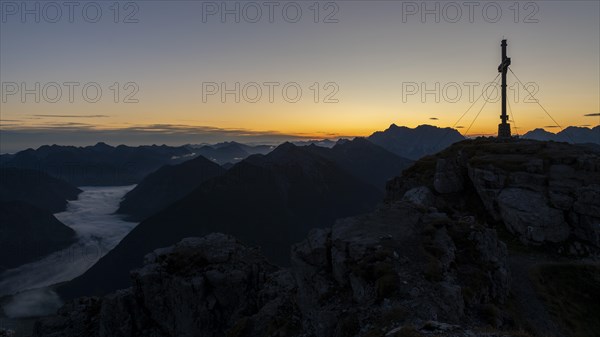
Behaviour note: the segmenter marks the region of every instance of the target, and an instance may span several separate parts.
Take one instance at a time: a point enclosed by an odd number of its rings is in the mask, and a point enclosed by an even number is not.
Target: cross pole
[[[507,103],[506,101],[507,97],[506,93],[507,85],[506,81],[508,68],[511,63],[511,59],[506,56],[507,40],[503,39],[501,44],[502,50],[502,61],[498,68],[498,72],[502,74],[502,82],[501,86],[502,98],[502,106],[501,123],[498,128],[498,139],[507,139],[511,138],[511,127],[509,123],[507,123],[508,117],[506,109]]]

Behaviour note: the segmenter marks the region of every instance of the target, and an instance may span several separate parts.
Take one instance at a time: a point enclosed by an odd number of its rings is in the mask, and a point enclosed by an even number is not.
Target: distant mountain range
[[[158,145],[132,147],[121,145],[114,147],[101,142],[91,146],[82,147],[55,145],[46,145],[36,149],[29,149],[13,154],[5,154],[0,156],[0,167],[7,167],[31,169],[45,172],[52,176],[63,179],[76,186],[111,186],[135,184],[141,181],[144,177],[165,165],[175,165],[201,155],[218,164],[236,163],[254,154],[266,154],[275,147],[268,145],[251,146],[235,142],[226,142],[212,145],[190,145],[175,147],[163,145]]]
[[[569,127],[555,134],[556,133],[549,132],[543,129],[536,129],[523,135],[522,138],[546,141],[550,141],[574,143],[583,144],[587,143],[596,144],[600,144],[600,125],[593,128],[579,127]]]
[[[266,145],[258,145],[254,146],[243,144],[236,142],[224,142],[211,145],[190,145],[196,154],[203,156],[212,161],[220,165],[236,163],[254,154],[267,154],[275,148],[274,146]]]
[[[368,212],[374,208],[384,194],[382,190],[361,179],[338,163],[348,165],[354,162],[360,168],[353,171],[365,174],[368,166],[381,170],[378,166],[394,155],[382,149],[377,151],[387,156],[379,160],[359,159],[369,157],[360,149],[377,147],[360,138],[343,147],[335,147],[331,150],[309,146],[299,147],[289,143],[282,144],[267,155],[253,155],[235,165],[222,175],[204,182],[189,194],[142,222],[111,251],[83,275],[61,287],[60,292],[67,297],[85,294],[98,294],[127,286],[129,279],[129,270],[141,265],[143,256],[154,249],[172,244],[186,237],[204,235],[215,231],[233,234],[246,243],[260,246],[272,262],[286,266],[289,262],[289,246],[307,234],[309,229],[331,225],[335,219]],[[389,160],[394,165],[405,163],[404,159]]]
[[[322,147],[330,148],[336,145],[339,141],[340,140],[336,141],[328,139],[325,139],[321,140],[315,140],[301,141],[297,141],[291,142],[295,145],[300,146],[314,145]]]
[[[131,147],[124,145],[114,147],[101,142],[91,146],[82,147],[51,145],[42,146],[36,150],[30,149],[13,154],[0,155],[0,166],[33,169],[43,171],[55,177],[63,179],[76,186],[125,185],[138,183],[148,174],[165,165],[175,165],[200,155],[226,168],[254,154],[267,154],[276,147],[269,145],[249,145],[236,142],[226,142],[214,144],[188,145],[176,147],[161,145]],[[427,155],[436,153],[465,138],[457,130],[426,125],[410,128],[392,124],[388,129],[374,133],[366,139],[403,158],[417,160]],[[600,125],[593,128],[570,127],[556,134],[540,129],[528,132],[521,138],[581,143],[589,143],[600,144]],[[345,139],[335,140],[325,139],[293,142],[299,146],[308,146],[312,144],[322,147],[330,148],[349,140]]]
[[[188,194],[207,180],[224,174],[226,165],[222,167],[200,155],[194,159],[177,165],[167,165],[152,173],[145,178],[131,191],[124,198],[117,213],[126,214],[130,220],[139,221],[159,211]],[[364,182],[368,183],[380,190],[384,191],[387,180],[394,177],[411,164],[411,160],[402,158],[374,144],[363,138],[357,138],[353,141],[341,142],[331,148],[320,147],[312,144],[303,148],[308,151],[332,161]],[[230,144],[239,148],[241,144]]]
[[[389,128],[384,131],[378,131],[369,136],[368,140],[386,149],[391,152],[408,159],[417,160],[427,155],[436,153],[446,148],[450,145],[465,139],[457,130],[449,128],[440,128],[428,125],[422,125],[415,128],[402,127],[392,124]]]
[[[382,191],[385,191],[385,187],[388,180],[396,176],[406,168],[412,165],[413,161],[399,156],[375,144],[364,138],[358,137],[350,141],[339,141],[331,148],[326,148],[312,144],[305,147],[306,150],[333,161],[341,167],[363,181],[373,186]]]
[[[79,147],[54,145],[41,147],[35,150],[29,149],[13,155],[7,154],[0,156],[1,167],[12,167],[39,170],[66,181],[76,186],[102,186],[129,185],[139,182],[143,177],[164,165],[179,163],[194,157],[194,153],[189,147],[183,146],[179,147],[159,146],[154,145],[148,146],[131,147],[123,145],[113,147],[103,143],[99,143],[93,146]]]
[[[175,165],[200,155],[226,168],[254,154],[267,154],[276,147],[269,145],[248,145],[235,142],[226,142],[209,145],[188,145],[175,147],[163,145],[157,145],[133,147],[122,145],[114,147],[101,142],[95,145],[82,147],[55,145],[45,145],[35,149],[29,149],[13,154],[0,155],[0,167],[9,167],[39,170],[77,186],[108,186],[138,184],[144,177],[165,165]],[[414,160],[436,152],[455,142],[463,139],[458,131],[423,125],[416,128],[399,127],[393,124],[387,130],[373,133],[368,140],[401,157]],[[315,145],[321,147],[330,148],[348,141],[344,139],[336,141],[326,139],[294,142],[295,145],[304,146]]]

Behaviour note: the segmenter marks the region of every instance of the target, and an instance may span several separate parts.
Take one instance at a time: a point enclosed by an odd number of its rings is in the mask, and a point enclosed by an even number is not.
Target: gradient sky
[[[441,15],[439,24],[431,14],[422,22],[421,14],[402,16],[412,3],[422,7],[422,2],[382,1],[337,1],[336,23],[321,22],[335,7],[320,1],[319,23],[314,23],[314,1],[296,1],[303,12],[297,23],[288,23],[282,13],[283,1],[275,9],[273,23],[269,22],[268,7],[259,1],[263,16],[257,23],[248,22],[242,14],[238,24],[230,14],[223,23],[218,13],[203,20],[204,8],[225,2],[179,1],[137,1],[136,23],[121,22],[134,8],[121,1],[116,24],[112,1],[96,1],[103,12],[97,23],[87,23],[82,15],[83,2],[74,10],[73,23],[69,22],[68,7],[58,0],[63,15],[56,23],[46,22],[56,16],[53,8],[42,11],[39,24],[29,14],[22,23],[20,9],[13,15],[11,4],[23,3],[2,0],[0,35],[0,78],[2,85],[0,152],[4,153],[51,143],[81,145],[104,141],[110,144],[177,144],[239,140],[249,142],[274,142],[295,138],[330,138],[367,135],[395,123],[412,127],[422,124],[452,127],[471,104],[467,82],[476,82],[473,100],[481,94],[483,85],[494,80],[500,60],[500,40],[508,38],[508,54],[512,59],[512,69],[523,82],[534,82],[539,91],[534,95],[561,125],[597,126],[600,118],[600,1],[549,1],[521,2],[515,24],[514,2],[479,2],[470,23],[469,8],[459,1],[463,17],[453,24],[456,10],[450,7],[444,12],[445,2],[428,1],[425,6],[432,9],[439,3]],[[528,94],[521,88],[515,98],[518,82],[509,73],[510,104],[519,133],[541,127],[556,132],[552,121],[537,104],[524,102]],[[263,95],[259,102],[235,101],[230,94],[224,104],[216,94],[203,102],[203,82],[225,83],[231,89],[235,84],[279,82],[272,104],[268,98],[268,87],[261,85]],[[19,94],[6,95],[11,82],[32,87],[53,82],[61,84],[62,98],[56,103],[47,102],[42,95],[38,104],[30,94],[23,103]],[[470,130],[469,135],[495,133],[499,122],[500,102],[489,102]],[[403,90],[415,83],[431,89],[440,84],[440,102],[431,94],[422,99],[420,93],[403,97]],[[99,83],[103,95],[97,103],[86,103],[81,92],[82,85],[89,82]],[[304,91],[298,103],[286,102],[281,92],[283,84],[297,82]],[[126,82],[133,82],[140,88],[135,96],[139,103],[123,103]],[[458,125],[464,133],[483,104],[480,100]],[[337,84],[336,104],[322,102],[333,87],[323,88],[328,81]],[[121,85],[119,103],[115,103],[111,86],[115,81]],[[71,104],[65,82],[78,82]],[[311,84],[320,83],[319,103],[315,103]],[[456,92],[451,83],[458,83],[463,95],[455,100]],[[496,5],[503,10],[497,22],[493,22]],[[26,5],[32,8],[45,2],[27,1]],[[538,22],[524,22],[536,8],[538,13],[529,18]],[[90,4],[89,19],[94,17],[94,7]],[[289,5],[290,20],[294,15],[294,7]],[[237,2],[228,0],[226,5],[233,8]],[[483,7],[488,8],[488,17],[483,16]],[[54,90],[49,86],[48,96],[54,96]],[[442,88],[449,87],[445,100]]]

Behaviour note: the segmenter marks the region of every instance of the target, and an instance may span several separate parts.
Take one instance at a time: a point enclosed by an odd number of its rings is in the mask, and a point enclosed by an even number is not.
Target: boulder
[[[411,189],[405,193],[402,200],[424,208],[429,208],[435,204],[435,198],[433,194],[430,189],[424,186]]]
[[[15,331],[7,329],[1,328],[0,329],[0,337],[11,337],[15,336]]]

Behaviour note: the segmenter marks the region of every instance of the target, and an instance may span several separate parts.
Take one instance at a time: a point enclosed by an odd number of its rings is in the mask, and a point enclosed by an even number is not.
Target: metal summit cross
[[[503,39],[501,44],[502,50],[502,63],[498,67],[498,72],[502,74],[502,83],[501,87],[502,97],[502,106],[501,123],[498,127],[498,139],[507,139],[511,138],[511,127],[509,123],[507,123],[508,119],[506,108],[507,104],[506,97],[506,93],[507,85],[506,81],[508,68],[511,64],[511,59],[506,56],[507,40]]]

